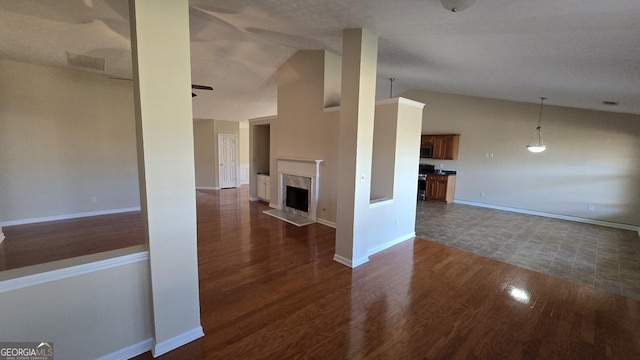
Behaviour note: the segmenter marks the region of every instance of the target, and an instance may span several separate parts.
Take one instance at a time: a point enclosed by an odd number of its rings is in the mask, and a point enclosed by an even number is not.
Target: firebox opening
[[[285,205],[290,208],[296,209],[304,212],[308,212],[308,202],[309,191],[306,189],[299,188],[291,186],[286,186],[286,190]]]

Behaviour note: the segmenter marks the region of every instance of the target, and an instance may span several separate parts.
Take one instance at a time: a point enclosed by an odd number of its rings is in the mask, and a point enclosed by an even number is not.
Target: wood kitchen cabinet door
[[[421,145],[424,146],[433,146],[435,141],[435,136],[429,135],[422,135],[421,140]]]
[[[458,156],[459,139],[459,135],[439,135],[434,137],[433,154],[433,158],[437,159],[456,160]]]
[[[455,176],[451,175],[448,176],[432,175],[427,176],[426,199],[441,201],[448,203],[453,202],[455,191]]]
[[[439,182],[436,181],[433,176],[428,176],[427,180],[426,191],[426,198],[429,199],[434,200],[438,200],[437,196],[438,192]]]
[[[449,134],[445,135],[421,135],[421,146],[433,146],[433,159],[452,160],[457,160],[458,156],[459,140],[460,134]]]

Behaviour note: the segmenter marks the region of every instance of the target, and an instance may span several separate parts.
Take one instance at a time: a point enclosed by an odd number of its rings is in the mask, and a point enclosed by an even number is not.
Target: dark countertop
[[[257,175],[263,175],[268,176],[270,175],[269,172],[258,172]]]
[[[447,170],[436,170],[432,172],[427,172],[426,175],[432,175],[449,176],[453,176],[457,174],[457,171]]]

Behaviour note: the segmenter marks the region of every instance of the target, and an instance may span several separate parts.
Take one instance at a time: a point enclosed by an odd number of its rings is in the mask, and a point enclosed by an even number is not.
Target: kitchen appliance
[[[418,199],[421,200],[426,200],[426,193],[427,179],[427,175],[425,174],[419,174],[418,177]]]
[[[433,158],[433,145],[422,145],[420,149],[420,158]]]
[[[422,200],[426,200],[427,174],[435,172],[435,166],[428,164],[419,164],[418,183],[418,199]]]

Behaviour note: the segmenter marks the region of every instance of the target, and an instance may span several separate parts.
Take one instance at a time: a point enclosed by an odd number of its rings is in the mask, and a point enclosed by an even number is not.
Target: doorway
[[[237,172],[237,134],[218,134],[218,150],[219,172],[218,171],[219,179],[219,186],[221,189],[226,188],[234,188],[238,186],[237,179],[238,179]]]

